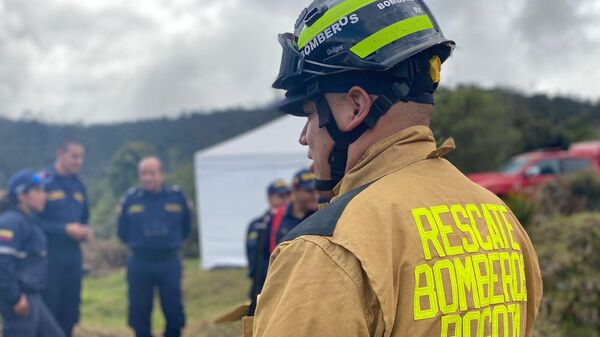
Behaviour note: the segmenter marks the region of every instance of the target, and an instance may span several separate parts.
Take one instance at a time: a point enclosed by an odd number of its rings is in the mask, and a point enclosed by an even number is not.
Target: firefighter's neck
[[[400,102],[390,108],[379,120],[373,129],[368,130],[357,140],[349,147],[346,171],[352,169],[360,160],[368,148],[384,139],[410,127],[421,125],[429,126],[431,116],[434,106],[409,102],[408,103]]]

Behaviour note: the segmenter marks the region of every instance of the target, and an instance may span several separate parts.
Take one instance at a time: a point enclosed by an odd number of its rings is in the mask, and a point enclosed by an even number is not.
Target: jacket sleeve
[[[280,336],[299,337],[370,336],[369,321],[363,294],[359,291],[361,279],[355,276],[363,274],[351,264],[350,269],[340,267],[339,262],[334,256],[343,253],[341,248],[333,254],[314,242],[299,238],[291,243],[281,245],[274,253],[265,286],[259,298],[253,325],[253,337],[271,337]]]
[[[83,208],[84,206],[83,212],[80,223],[82,224],[86,224],[87,225],[89,221],[90,212],[89,211],[89,206],[88,195],[84,185],[82,184],[81,183],[82,189],[82,193],[84,196],[84,203]]]
[[[187,238],[191,231],[192,221],[193,221],[192,216],[192,212],[190,207],[190,203],[185,195],[182,194],[182,206],[183,212],[182,233],[182,237],[183,239]]]
[[[127,215],[127,201],[123,198],[122,198],[118,207],[118,225],[117,232],[118,236],[123,243],[128,244],[129,240],[129,219]]]
[[[22,234],[17,226],[0,226],[0,231],[4,231],[5,238],[0,243],[0,298],[4,304],[12,306],[18,302],[21,294],[16,267],[17,254],[20,252],[20,243],[23,233]]]
[[[66,227],[67,223],[63,222],[51,221],[46,219],[42,216],[39,222],[40,227],[44,230],[48,237],[57,238],[70,238],[66,232]]]

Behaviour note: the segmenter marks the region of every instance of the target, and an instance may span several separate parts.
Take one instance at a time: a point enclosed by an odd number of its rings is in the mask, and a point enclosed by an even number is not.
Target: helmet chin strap
[[[387,93],[380,94],[373,104],[366,118],[361,124],[351,131],[345,132],[340,129],[336,122],[330,107],[325,97],[325,93],[321,93],[316,82],[309,87],[309,96],[314,98],[316,102],[320,128],[326,128],[329,134],[334,141],[334,145],[329,157],[329,162],[331,170],[331,180],[322,180],[316,179],[316,189],[319,191],[331,191],[341,181],[345,174],[347,163],[349,146],[362,136],[368,129],[372,129],[383,115],[398,101],[408,101],[407,97],[410,91],[410,87],[405,83],[394,83]]]

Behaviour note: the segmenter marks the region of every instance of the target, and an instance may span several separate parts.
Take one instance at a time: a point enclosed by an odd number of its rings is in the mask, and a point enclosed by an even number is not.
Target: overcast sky
[[[24,111],[45,121],[94,123],[176,115],[183,111],[259,105],[272,100],[277,94],[269,86],[278,71],[280,52],[275,34],[290,30],[298,14],[308,3],[299,0],[0,0],[0,116],[21,117]],[[488,87],[497,85],[519,89],[529,93],[538,92],[569,95],[597,101],[600,97],[600,0],[540,0],[500,1],[464,0],[428,0],[448,38],[454,39],[458,45],[457,51],[444,68],[443,82],[447,85],[474,83]]]

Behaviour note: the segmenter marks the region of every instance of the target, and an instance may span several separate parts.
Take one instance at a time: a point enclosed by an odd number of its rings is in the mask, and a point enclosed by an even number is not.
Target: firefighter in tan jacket
[[[438,147],[428,126],[433,110],[433,94],[439,82],[441,65],[451,54],[455,43],[445,39],[430,11],[422,1],[391,1],[317,0],[302,13],[296,24],[296,33],[279,36],[284,52],[280,74],[274,86],[288,91],[281,110],[309,118],[299,141],[308,146],[320,190],[332,190],[333,201],[293,230],[273,253],[266,283],[258,302],[256,316],[244,319],[244,336],[271,337],[385,336],[436,337],[510,337],[531,336],[542,295],[542,286],[537,256],[527,234],[507,206],[493,194],[473,183],[442,157],[455,148],[451,138]]]

